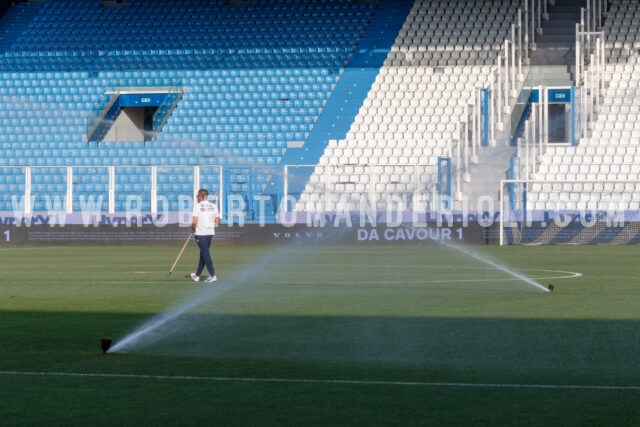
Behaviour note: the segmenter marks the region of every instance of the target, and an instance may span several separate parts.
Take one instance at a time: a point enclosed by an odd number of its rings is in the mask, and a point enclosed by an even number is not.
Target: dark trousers
[[[212,235],[200,236],[196,235],[195,239],[198,245],[200,252],[199,261],[196,273],[197,276],[200,276],[205,266],[206,266],[211,276],[215,275],[215,272],[210,253],[210,248],[212,241],[213,237]]]

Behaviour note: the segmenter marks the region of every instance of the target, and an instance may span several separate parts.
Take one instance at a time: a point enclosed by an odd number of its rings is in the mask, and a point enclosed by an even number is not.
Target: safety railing
[[[366,207],[375,210],[385,210],[389,204],[394,204],[394,209],[420,211],[436,209],[436,166],[415,164],[390,164],[386,165],[284,165],[284,195],[280,208],[280,212],[295,211],[354,211]],[[300,168],[307,168],[311,177],[302,194],[291,194],[287,188],[296,187],[290,181],[297,178]],[[315,170],[315,174],[310,173]]]
[[[224,210],[226,200],[225,195],[226,190],[222,166],[192,166],[137,166],[133,167],[115,166],[22,166],[0,167],[0,187],[3,191],[0,197],[0,211],[11,211],[29,214],[38,211],[61,211],[68,214],[87,209],[111,214],[126,209],[126,204],[136,203],[136,209],[154,213],[163,210],[179,210],[176,204],[180,199],[191,200],[201,187],[209,189],[210,194],[218,199],[220,210]],[[170,202],[174,202],[174,207],[170,206]]]

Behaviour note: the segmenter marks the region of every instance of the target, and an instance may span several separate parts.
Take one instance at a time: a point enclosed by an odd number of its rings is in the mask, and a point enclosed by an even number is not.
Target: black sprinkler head
[[[101,347],[104,355],[105,354],[106,354],[110,348],[112,343],[112,340],[110,339],[101,339]]]

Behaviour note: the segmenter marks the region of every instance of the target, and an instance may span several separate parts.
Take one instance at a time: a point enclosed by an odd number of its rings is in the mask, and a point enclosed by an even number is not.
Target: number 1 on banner
[[[8,242],[10,242],[10,230],[6,230],[4,233],[5,237],[5,241]]]

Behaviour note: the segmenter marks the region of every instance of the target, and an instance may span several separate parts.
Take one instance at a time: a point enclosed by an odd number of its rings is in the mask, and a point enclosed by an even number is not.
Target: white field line
[[[345,281],[341,280],[338,284],[351,285],[359,284],[364,285],[374,285],[381,284],[385,285],[392,284],[410,284],[451,283],[467,283],[496,282],[505,282],[520,281],[521,279],[514,277],[508,278],[490,279],[447,279],[425,280],[399,280],[367,281]],[[541,280],[548,280],[563,279],[578,278],[584,275],[578,272],[563,271],[557,270],[535,270],[551,273],[558,273],[554,276],[531,276],[530,279]],[[286,281],[268,281],[263,283],[267,284],[288,285],[297,285],[295,284],[308,285],[317,284],[316,281],[305,282],[299,281],[288,282]]]
[[[445,283],[487,282],[504,282],[517,281],[522,280],[514,277],[509,278],[489,279],[448,279],[426,280],[402,280],[390,281],[386,280],[378,281],[341,281],[338,283],[350,285],[358,284],[365,285],[369,284],[373,285],[380,284],[412,284]],[[155,281],[76,281],[46,281],[47,284],[67,284],[80,283],[84,285],[89,284],[94,284],[98,285],[105,284],[145,284],[168,283],[172,281],[164,279],[160,279]],[[531,276],[531,279],[542,280],[566,279],[582,277],[583,273],[557,270],[531,270],[534,271],[552,273],[557,274],[550,276]],[[268,281],[263,283],[267,284],[290,285],[300,284],[301,285],[308,285],[317,284],[317,281],[297,281],[293,282],[279,281]],[[5,283],[15,285],[34,284],[40,284],[44,281],[20,281],[18,282],[7,282]],[[141,272],[136,272],[136,274],[144,274]],[[306,275],[313,275],[313,273],[309,273]],[[190,278],[189,280],[183,282],[191,282]],[[325,277],[327,273],[322,273]]]
[[[640,386],[626,385],[588,385],[566,384],[524,384],[488,383],[438,382],[402,381],[367,380],[347,380],[335,379],[331,380],[313,379],[278,378],[225,377],[189,376],[169,375],[119,374],[94,373],[52,372],[7,371],[0,371],[0,375],[9,376],[37,376],[60,377],[93,378],[154,380],[230,382],[263,383],[291,383],[337,385],[388,386],[415,387],[477,388],[520,389],[580,390],[601,390],[640,391]]]

